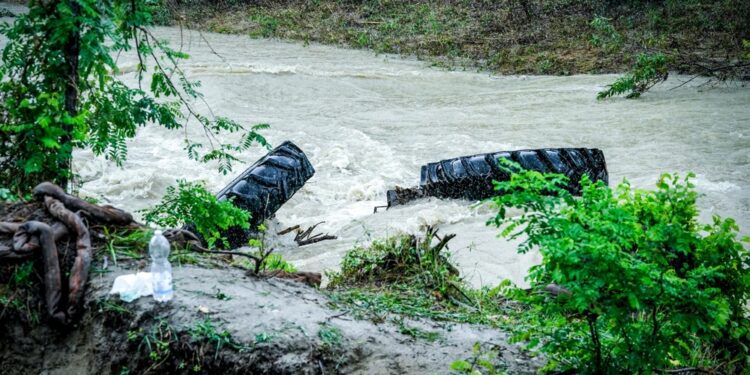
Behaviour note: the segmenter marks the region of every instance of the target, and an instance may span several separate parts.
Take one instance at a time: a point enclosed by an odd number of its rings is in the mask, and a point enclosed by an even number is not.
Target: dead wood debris
[[[303,246],[327,240],[332,240],[337,239],[337,237],[328,233],[324,234],[320,233],[313,235],[313,231],[321,224],[326,223],[323,221],[312,226],[305,230],[301,229],[300,225],[296,225],[285,229],[281,231],[277,232],[277,235],[284,235],[294,231],[296,233],[294,240],[299,246]]]

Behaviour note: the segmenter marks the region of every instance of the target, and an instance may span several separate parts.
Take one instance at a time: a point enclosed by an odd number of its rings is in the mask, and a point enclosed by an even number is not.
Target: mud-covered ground
[[[434,334],[431,339],[420,339],[402,333],[395,323],[376,324],[366,320],[356,320],[345,311],[330,308],[326,295],[306,285],[286,280],[255,278],[238,269],[209,269],[193,267],[174,267],[175,299],[167,304],[157,304],[147,296],[129,304],[119,302],[117,297],[107,295],[115,276],[132,271],[117,269],[92,276],[87,294],[87,311],[79,324],[65,332],[42,324],[30,329],[26,323],[2,321],[4,334],[0,336],[0,374],[47,374],[197,373],[257,373],[280,374],[416,374],[449,373],[451,363],[458,359],[471,359],[473,345],[480,342],[482,349],[499,351],[495,367],[513,373],[532,373],[542,364],[540,358],[529,358],[519,347],[509,344],[507,335],[497,330],[472,325],[436,323],[428,321],[408,321],[409,325]]]

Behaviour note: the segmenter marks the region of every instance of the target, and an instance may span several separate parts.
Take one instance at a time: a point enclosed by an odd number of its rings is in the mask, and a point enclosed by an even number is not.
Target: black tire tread
[[[287,141],[272,150],[240,174],[217,194],[218,200],[231,199],[234,205],[251,213],[251,231],[245,231],[239,228],[232,228],[225,233],[232,247],[238,247],[246,244],[249,234],[256,226],[272,216],[285,203],[314,175],[315,171],[303,151],[291,142]]]
[[[580,181],[583,175],[587,175],[594,181],[603,181],[608,184],[608,174],[603,153],[600,149],[577,148],[546,148],[511,151],[504,151],[466,156],[443,160],[422,166],[420,188],[424,189],[427,195],[445,198],[460,198],[476,200],[490,197],[495,194],[492,183],[493,180],[503,181],[509,179],[509,174],[498,167],[497,158],[505,158],[520,164],[521,168],[547,173],[558,173],[566,175],[570,180],[568,190],[575,194],[580,193]]]

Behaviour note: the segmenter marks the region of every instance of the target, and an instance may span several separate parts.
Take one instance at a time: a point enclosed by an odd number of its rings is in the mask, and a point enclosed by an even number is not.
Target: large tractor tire
[[[587,175],[594,181],[603,181],[608,184],[608,175],[604,155],[600,149],[574,148],[554,148],[547,149],[508,151],[460,157],[422,165],[420,186],[412,189],[398,189],[387,191],[388,206],[402,204],[414,198],[429,196],[448,198],[476,200],[488,198],[496,194],[492,182],[493,180],[502,181],[509,179],[509,174],[498,167],[498,160],[502,158],[518,163],[522,168],[547,173],[558,173],[566,175],[570,180],[568,188],[574,194],[580,193],[580,181],[583,174]]]
[[[234,205],[251,213],[251,231],[245,231],[239,228],[231,228],[226,235],[232,248],[246,245],[250,233],[255,230],[258,224],[273,216],[275,212],[295,194],[315,172],[313,167],[302,150],[291,142],[287,141],[274,149],[247,169],[231,182],[216,195],[219,200],[231,199]]]

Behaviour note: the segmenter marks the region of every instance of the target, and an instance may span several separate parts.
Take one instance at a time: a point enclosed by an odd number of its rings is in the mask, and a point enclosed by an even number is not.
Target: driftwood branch
[[[326,223],[323,221],[321,221],[304,230],[301,229],[300,225],[296,225],[285,229],[276,233],[279,235],[284,235],[294,231],[296,233],[294,239],[296,243],[300,246],[307,245],[323,241],[337,239],[337,237],[328,233],[324,234],[321,233],[313,235],[313,231],[321,224]]]

